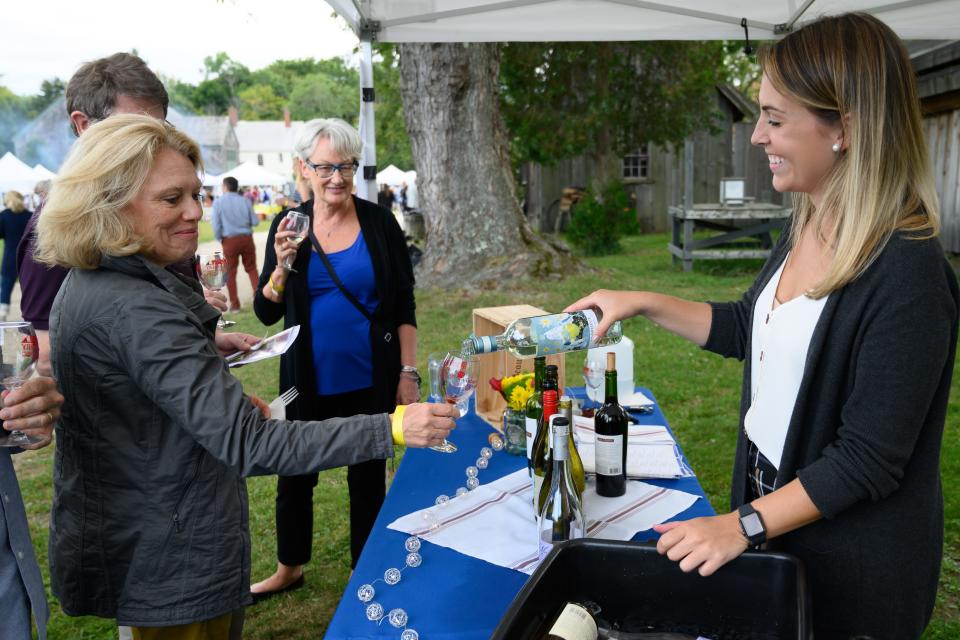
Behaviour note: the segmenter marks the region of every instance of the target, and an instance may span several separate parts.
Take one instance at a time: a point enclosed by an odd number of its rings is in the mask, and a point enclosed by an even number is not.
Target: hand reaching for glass
[[[429,403],[415,403],[407,406],[403,418],[402,425],[405,445],[409,447],[431,447],[440,446],[455,426],[454,420],[459,416],[459,412],[454,405]]]
[[[17,389],[3,393],[0,414],[3,428],[8,431],[19,431],[33,440],[33,444],[20,444],[22,449],[37,449],[49,445],[52,440],[53,426],[60,415],[60,408],[64,400],[63,396],[59,393],[54,379],[47,376],[38,376],[30,379]]]

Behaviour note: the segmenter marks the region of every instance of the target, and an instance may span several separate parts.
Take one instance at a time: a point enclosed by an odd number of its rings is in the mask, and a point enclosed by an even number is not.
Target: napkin
[[[684,477],[694,474],[684,462],[675,441],[665,426],[659,425],[628,425],[627,474],[628,478],[671,478]],[[594,419],[581,416],[574,416],[574,423],[577,446],[586,473],[590,474],[595,473],[595,440]]]
[[[268,407],[270,411],[270,419],[285,420],[285,405],[279,396],[269,403]]]
[[[537,529],[532,510],[532,485],[525,468],[494,482],[480,486],[443,504],[413,512],[390,523],[387,528],[418,536],[433,543],[500,566],[531,574],[539,563]],[[629,480],[625,495],[617,498],[604,498],[597,495],[593,483],[588,481],[584,496],[587,537],[600,539],[629,540],[636,532],[646,530],[675,516],[690,507],[700,496]]]
[[[655,404],[653,400],[648,397],[640,391],[634,391],[633,393],[623,395],[617,399],[621,406],[628,408],[632,408],[652,406]]]

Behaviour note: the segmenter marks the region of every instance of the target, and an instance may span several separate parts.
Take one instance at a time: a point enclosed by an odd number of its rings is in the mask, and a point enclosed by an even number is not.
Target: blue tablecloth
[[[457,488],[466,484],[465,468],[474,464],[493,429],[472,412],[460,420],[450,439],[460,449],[454,454],[445,454],[423,449],[410,449],[405,453],[368,541],[325,635],[326,639],[388,638],[398,640],[401,632],[384,619],[380,625],[366,620],[364,604],[357,598],[358,587],[382,577],[387,569],[404,567],[406,534],[387,529],[387,525],[402,516],[431,505],[439,494],[453,496]],[[408,612],[410,628],[416,629],[424,640],[486,640],[528,577],[522,573],[494,565],[427,542],[422,542],[422,566],[403,570],[401,583],[388,587],[382,580],[374,585],[377,592],[374,600],[382,605],[386,612],[398,607]],[[674,480],[647,480],[652,484],[698,495],[702,498],[676,518],[680,520],[715,514],[696,478],[690,477]],[[527,459],[501,451],[492,456],[488,469],[480,471],[479,480],[485,484],[524,467]],[[651,414],[633,414],[642,424],[669,424],[657,405]],[[651,530],[636,534],[634,540],[651,540],[659,537]],[[564,389],[571,396],[584,398],[583,387]],[[648,389],[639,390],[653,398]]]

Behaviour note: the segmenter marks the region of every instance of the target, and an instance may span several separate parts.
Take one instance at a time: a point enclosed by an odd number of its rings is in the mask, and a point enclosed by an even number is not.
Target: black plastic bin
[[[597,603],[602,609],[597,615],[604,620],[618,623],[623,632],[670,632],[704,636],[716,640],[735,638],[739,640],[809,640],[812,636],[811,615],[804,573],[799,560],[786,554],[762,552],[746,552],[710,577],[683,573],[676,563],[657,553],[655,546],[645,543],[583,540],[576,540],[561,545],[548,556],[517,595],[492,635],[493,640],[525,640],[545,631],[544,626],[558,614],[566,601]]]

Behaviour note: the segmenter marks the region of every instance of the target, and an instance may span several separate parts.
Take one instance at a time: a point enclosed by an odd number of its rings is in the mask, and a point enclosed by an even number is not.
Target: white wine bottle
[[[543,636],[544,640],[598,640],[598,627],[591,614],[585,606],[572,602],[568,602],[553,623],[546,635]]]
[[[516,357],[521,359],[539,356],[547,356],[565,352],[609,345],[619,342],[622,337],[622,327],[619,321],[615,322],[601,340],[595,340],[594,335],[602,315],[599,309],[588,309],[571,313],[554,314],[517,319],[508,326],[503,334],[492,336],[471,336],[463,342],[462,352],[467,356],[506,350]]]
[[[570,424],[565,417],[559,416],[553,420],[552,474],[549,492],[538,519],[539,545],[539,556],[541,560],[560,542],[585,537],[585,520],[581,502],[575,486],[569,458],[568,444]]]

